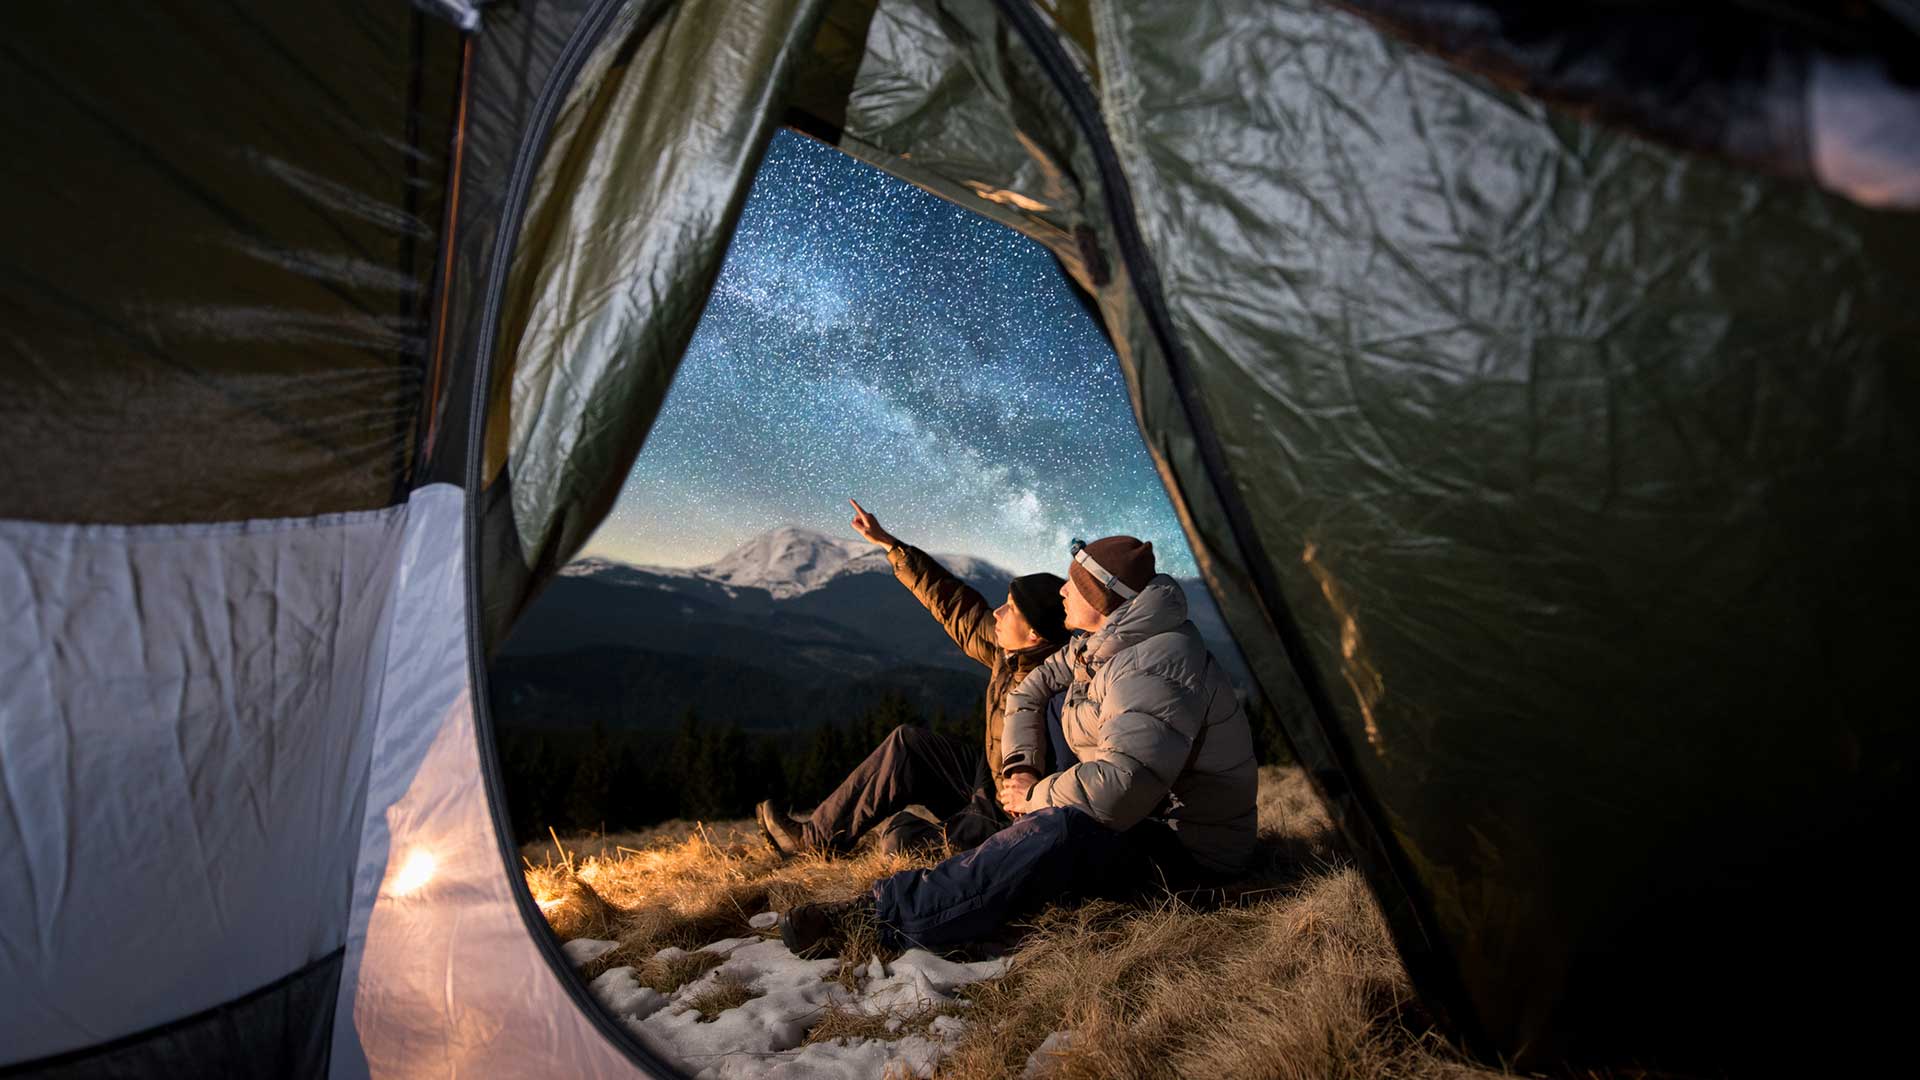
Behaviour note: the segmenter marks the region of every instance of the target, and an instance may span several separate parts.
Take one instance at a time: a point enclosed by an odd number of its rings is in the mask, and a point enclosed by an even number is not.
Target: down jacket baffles
[[[1256,834],[1257,768],[1249,723],[1229,679],[1187,617],[1187,601],[1180,584],[1163,573],[1150,579],[1139,595],[1116,608],[1101,631],[1078,636],[1023,680],[1007,700],[1000,773],[1046,759],[1045,707],[1054,694],[1067,691],[1062,712],[1063,734],[1080,763],[1038,781],[1021,810],[1055,806],[1078,808],[1109,828],[1125,831],[1149,816],[1167,821],[1202,868],[1230,875],[1244,871],[1251,858]]]

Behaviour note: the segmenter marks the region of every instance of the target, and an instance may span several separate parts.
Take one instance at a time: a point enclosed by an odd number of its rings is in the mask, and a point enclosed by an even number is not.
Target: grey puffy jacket
[[[1136,597],[1116,609],[1100,632],[1077,637],[1014,688],[1005,707],[1001,773],[1046,761],[1045,705],[1057,692],[1067,691],[1062,714],[1063,733],[1080,764],[1040,780],[1028,797],[1026,807],[1062,806],[1080,809],[1112,829],[1127,829],[1149,816],[1168,821],[1196,861],[1210,870],[1237,874],[1250,862],[1256,831],[1256,766],[1249,724],[1225,672],[1211,655],[1188,617],[1185,593],[1173,578],[1156,574]]]

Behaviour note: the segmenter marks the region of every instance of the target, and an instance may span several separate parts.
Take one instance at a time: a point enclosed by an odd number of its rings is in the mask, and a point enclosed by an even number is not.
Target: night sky
[[[900,539],[931,550],[975,554],[1016,572],[1065,572],[1067,541],[1126,532],[1154,542],[1162,571],[1189,577],[1194,563],[1137,431],[1114,353],[1048,253],[1039,245],[799,135],[777,134],[752,192],[715,291],[663,409],[609,518],[587,544],[586,553],[653,565],[688,566],[712,561],[756,534],[791,523],[854,540],[846,497],[855,497]]]

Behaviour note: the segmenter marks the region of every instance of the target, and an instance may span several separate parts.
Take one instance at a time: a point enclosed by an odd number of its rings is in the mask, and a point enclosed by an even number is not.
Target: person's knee
[[[910,808],[892,815],[879,827],[876,847],[881,853],[889,855],[905,855],[920,854],[938,847],[942,841],[939,825],[928,822],[926,817]]]
[[[1076,834],[1083,833],[1090,828],[1102,828],[1097,821],[1083,811],[1073,807],[1057,806],[1048,806],[1022,815],[1020,822],[1031,822],[1035,828],[1051,831],[1071,832]]]
[[[1063,807],[1046,807],[1023,815],[1001,832],[1011,840],[1026,843],[1064,844],[1083,833],[1087,824],[1094,824],[1091,819],[1079,811]]]

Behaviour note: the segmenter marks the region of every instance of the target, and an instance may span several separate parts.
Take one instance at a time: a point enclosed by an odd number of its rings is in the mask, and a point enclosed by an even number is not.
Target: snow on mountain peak
[[[785,599],[808,592],[849,570],[848,564],[870,554],[879,554],[884,565],[884,552],[861,540],[840,539],[797,526],[783,526],[751,539],[716,562],[695,569],[701,577],[732,586],[764,588],[776,599]]]
[[[799,526],[780,526],[745,542],[720,559],[705,565],[682,569],[631,565],[602,557],[591,556],[576,560],[560,571],[565,576],[616,578],[631,570],[659,576],[707,580],[728,588],[763,588],[776,600],[790,599],[812,591],[843,575],[874,572],[892,574],[885,550],[859,539],[842,539]],[[958,576],[972,580],[1011,578],[1009,573],[985,560],[961,554],[934,554],[934,558]]]

